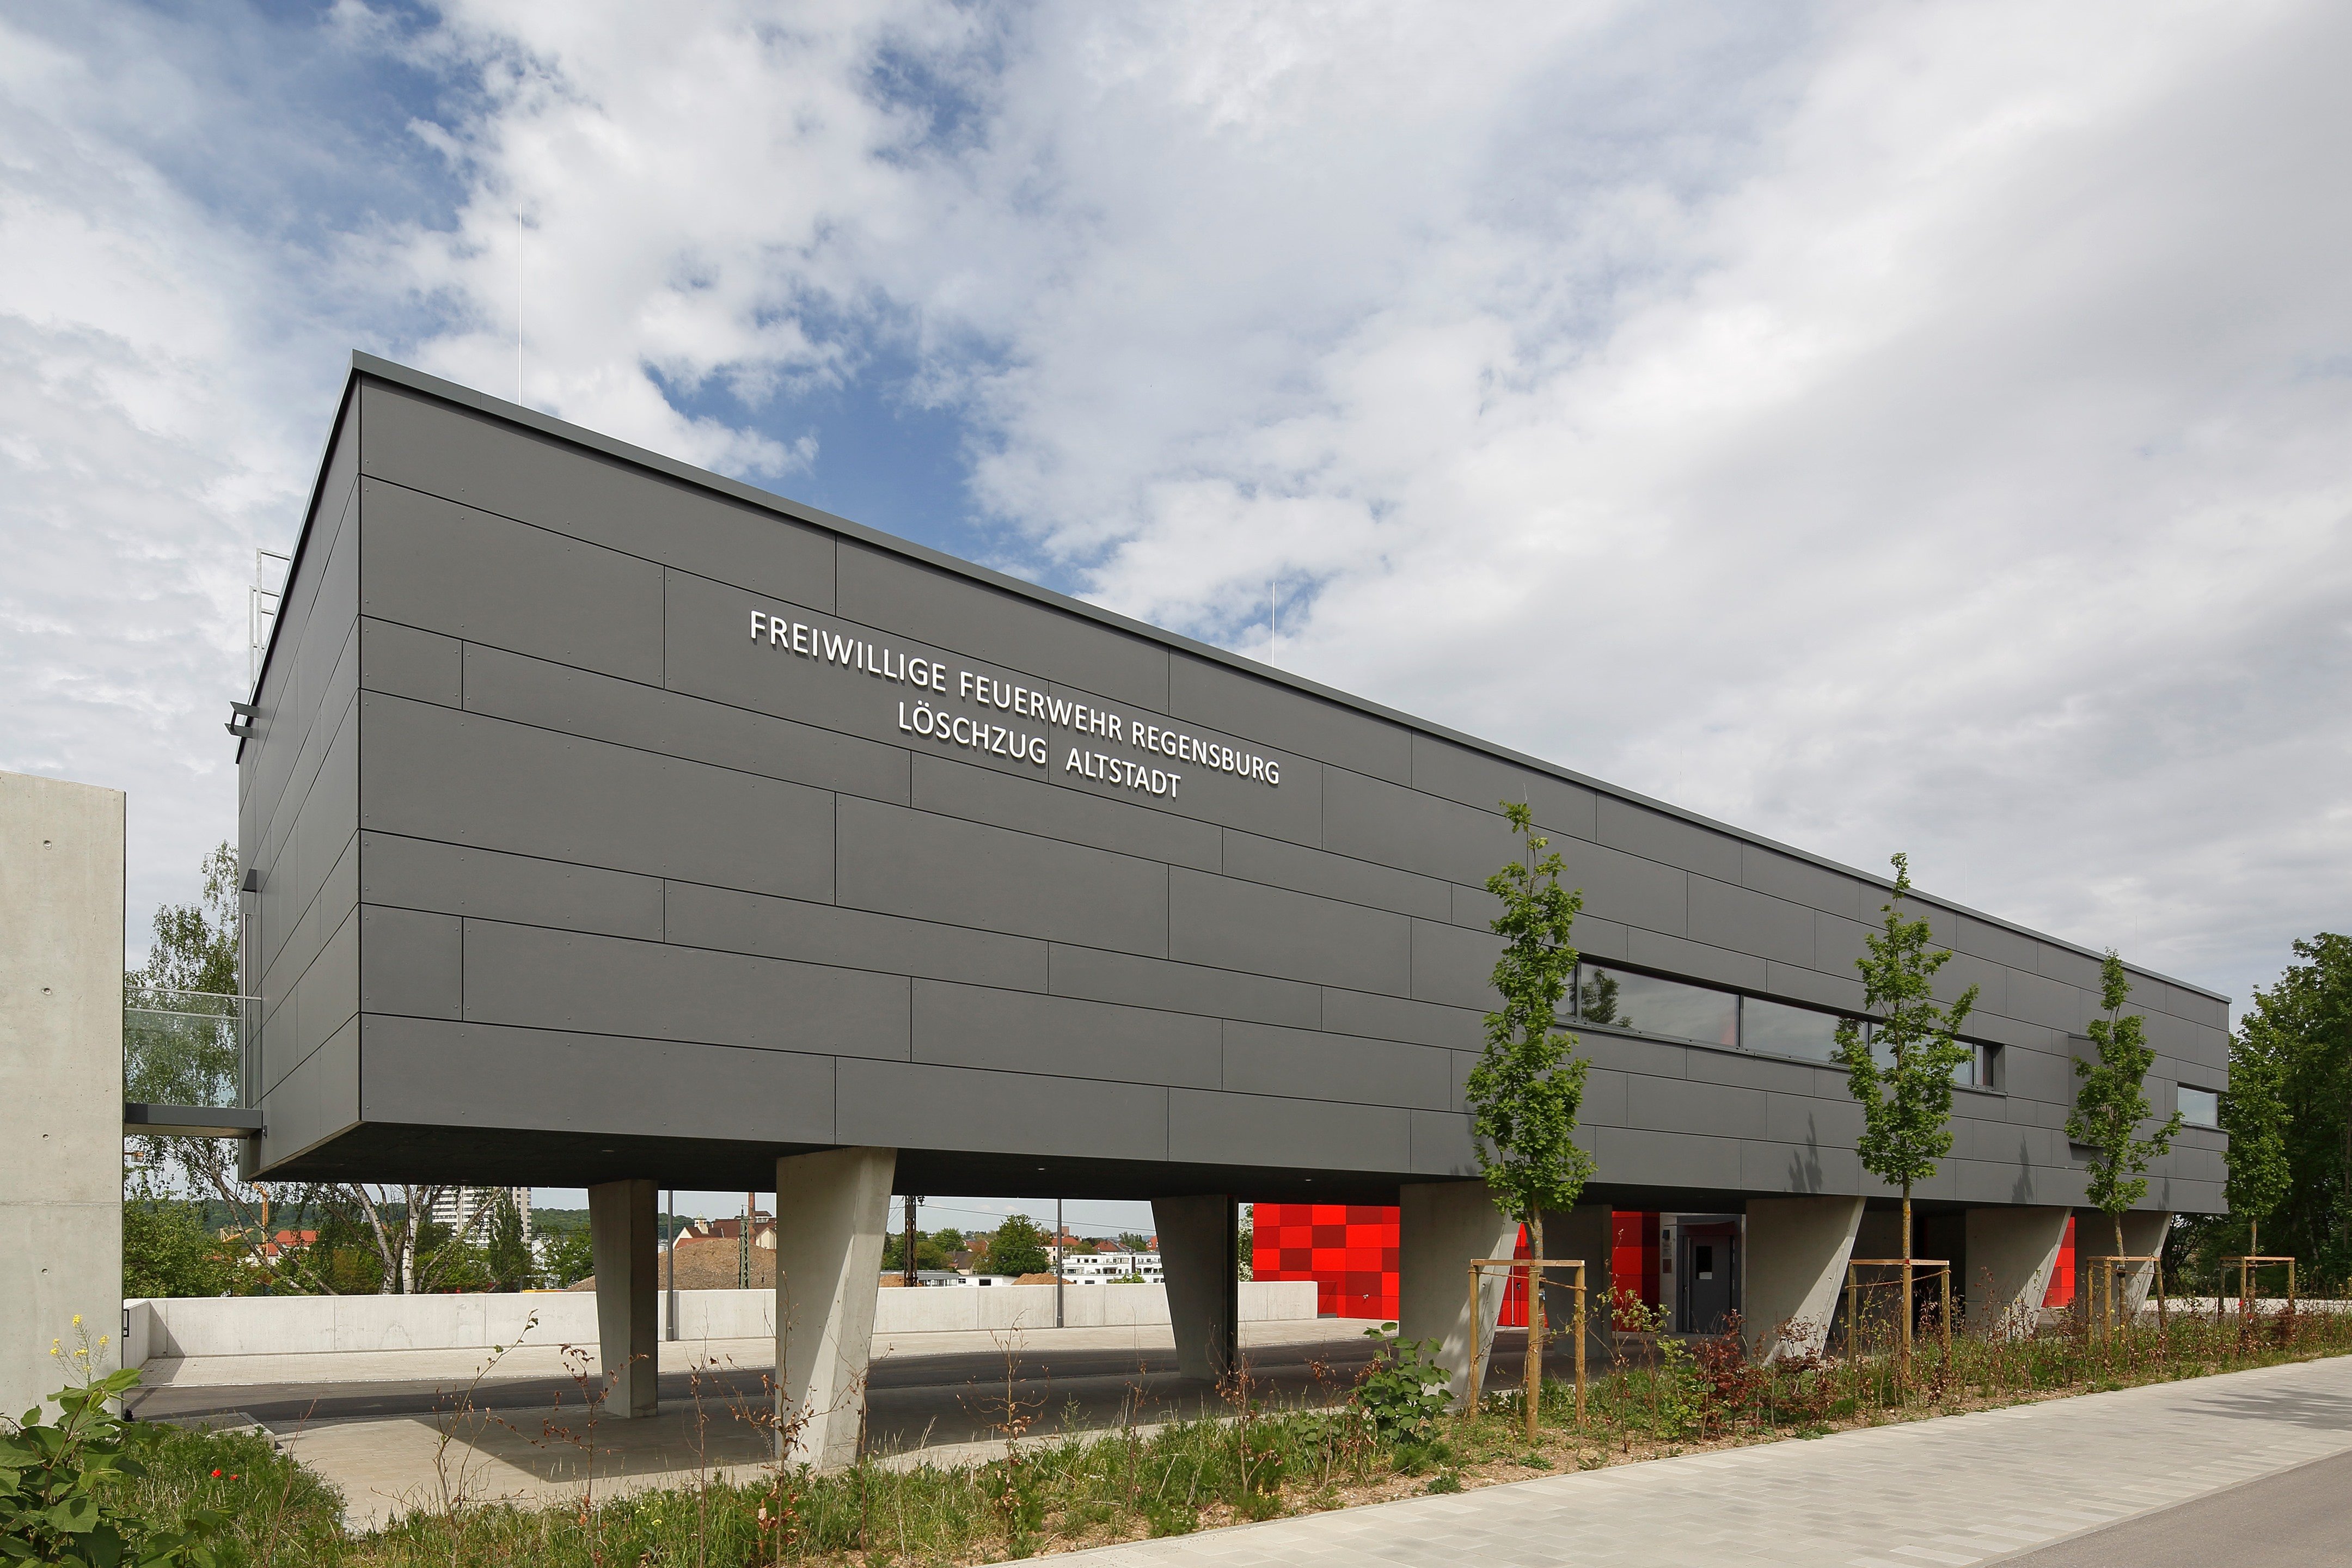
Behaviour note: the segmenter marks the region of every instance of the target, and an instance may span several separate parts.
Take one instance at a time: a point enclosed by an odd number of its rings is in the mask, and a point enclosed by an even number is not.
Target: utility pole
[[[904,1197],[904,1253],[902,1260],[902,1279],[905,1287],[911,1288],[918,1286],[917,1244],[918,1240],[917,1220],[918,1206],[921,1199],[913,1194]]]
[[[678,1338],[677,1311],[677,1289],[676,1281],[675,1251],[676,1237],[675,1189],[668,1189],[666,1198],[664,1222],[667,1286],[665,1310],[666,1338],[674,1341]]]
[[[1055,1211],[1055,1230],[1053,1251],[1055,1273],[1055,1325],[1057,1329],[1065,1327],[1064,1300],[1063,1250],[1064,1243],[1063,1199],[1057,1197]]]
[[[751,1231],[754,1210],[754,1194],[747,1192],[743,1220],[739,1237],[739,1273],[738,1289],[749,1289],[751,1284]]]

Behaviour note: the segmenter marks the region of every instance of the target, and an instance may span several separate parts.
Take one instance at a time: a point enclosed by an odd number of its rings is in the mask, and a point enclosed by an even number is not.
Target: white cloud
[[[2352,385],[2347,207],[2333,160],[2352,115],[2329,76],[2349,24],[2319,5],[1727,8],[1349,6],[982,10],[941,3],[654,10],[477,1],[417,33],[344,5],[331,45],[441,84],[398,140],[446,171],[448,202],[347,203],[305,249],[191,193],[106,106],[127,79],[192,136],[254,127],[181,36],[117,25],[115,80],[68,47],[6,42],[6,199],[7,510],[40,585],[1,595],[10,672],[43,693],[8,764],[116,775],[191,802],[177,871],[227,762],[201,734],[240,654],[244,551],[284,537],[344,342],[376,343],[497,394],[510,395],[520,290],[529,401],[599,429],[788,489],[820,454],[778,398],[870,377],[881,346],[915,356],[920,393],[969,421],[973,493],[1021,565],[1147,617],[1262,649],[1266,582],[1283,581],[1283,661],[1324,679],[1862,865],[1908,847],[1929,888],[2243,994],[2297,933],[2340,923],[2351,837],[2341,704],[2352,604],[2341,436]],[[159,647],[134,659],[92,639],[129,593],[147,594]]]

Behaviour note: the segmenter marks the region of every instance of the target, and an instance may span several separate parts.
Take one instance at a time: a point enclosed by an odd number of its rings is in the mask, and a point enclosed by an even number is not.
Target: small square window
[[[2195,1088],[2183,1084],[2176,1087],[2176,1105],[2185,1122],[2190,1125],[2218,1129],[2218,1093],[2212,1090]]]

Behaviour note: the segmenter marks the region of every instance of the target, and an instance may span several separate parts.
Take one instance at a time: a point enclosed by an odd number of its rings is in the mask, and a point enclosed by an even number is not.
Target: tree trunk
[[[1899,1339],[1901,1380],[1906,1387],[1910,1379],[1913,1344],[1914,1280],[1912,1259],[1914,1255],[1911,1186],[1906,1182],[1904,1191],[1902,1213],[1902,1232],[1901,1277],[1902,1319]]]
[[[1528,1440],[1532,1447],[1539,1441],[1538,1424],[1544,1326],[1541,1269],[1531,1267],[1528,1271],[1528,1346],[1525,1359]],[[1531,1208],[1528,1226],[1529,1258],[1538,1260],[1545,1257],[1540,1208]]]

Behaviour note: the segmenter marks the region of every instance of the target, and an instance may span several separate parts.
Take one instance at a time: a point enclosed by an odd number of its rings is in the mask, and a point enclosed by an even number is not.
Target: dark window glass
[[[1738,998],[1735,994],[1587,964],[1580,973],[1580,1013],[1585,1021],[1728,1047],[1738,1046]]]
[[[1750,997],[1740,1000],[1740,1045],[1746,1050],[1819,1061],[1833,1060],[1839,1016]]]

